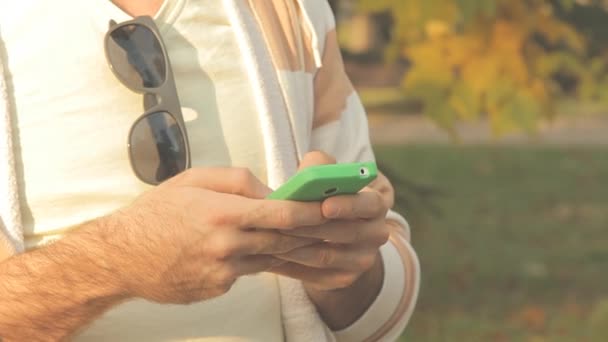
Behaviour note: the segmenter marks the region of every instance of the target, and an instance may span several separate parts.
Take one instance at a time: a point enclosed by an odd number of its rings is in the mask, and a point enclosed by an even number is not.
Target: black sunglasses
[[[184,120],[169,59],[158,29],[152,18],[143,16],[118,24],[111,20],[109,30],[105,36],[105,54],[111,69],[117,78],[127,87],[133,91],[144,95],[143,104],[145,112],[136,120],[129,132],[128,143],[129,158],[133,170],[139,179],[148,184],[157,185],[190,167],[190,149]]]

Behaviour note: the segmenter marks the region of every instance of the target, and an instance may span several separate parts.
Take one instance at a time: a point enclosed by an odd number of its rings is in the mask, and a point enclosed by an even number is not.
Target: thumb
[[[312,151],[305,154],[300,163],[298,170],[301,170],[311,166],[330,164],[336,164],[336,159],[328,154],[321,151]]]

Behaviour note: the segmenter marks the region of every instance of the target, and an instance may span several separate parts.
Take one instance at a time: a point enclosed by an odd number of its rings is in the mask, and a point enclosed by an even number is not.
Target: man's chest
[[[147,188],[134,176],[130,166],[127,145],[128,132],[134,122],[143,112],[143,96],[124,87],[113,75],[106,62],[103,47],[103,31],[83,15],[73,18],[67,15],[43,35],[38,34],[49,22],[20,31],[16,20],[3,33],[10,76],[9,80],[17,134],[13,137],[20,162],[16,165],[25,194],[22,205],[29,208],[25,223],[26,234],[50,233],[115,209],[129,202]],[[242,57],[232,31],[222,13],[199,12],[186,8],[188,15],[183,14],[174,24],[165,27],[162,34],[171,62],[190,140],[193,166],[233,166],[248,167],[263,180],[266,176],[264,146],[250,80],[242,61]]]

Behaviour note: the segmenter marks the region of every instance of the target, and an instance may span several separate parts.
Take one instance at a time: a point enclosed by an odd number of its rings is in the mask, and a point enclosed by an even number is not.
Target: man
[[[126,1],[32,0],[0,4],[2,123],[7,141],[0,146],[8,164],[0,167],[2,186],[0,254],[6,256],[0,264],[0,335],[4,341],[51,341],[69,339],[88,341],[327,341],[394,340],[407,324],[417,297],[419,274],[416,256],[409,245],[405,220],[389,209],[393,203],[393,189],[384,176],[358,195],[336,197],[320,203],[298,203],[263,199],[299,168],[313,164],[373,160],[364,112],[343,70],[331,12],[325,0],[174,0]],[[167,71],[171,68],[184,120],[182,138],[188,147],[192,168],[152,186],[141,172],[142,158],[136,146],[142,96],[121,85],[121,64],[112,59],[121,54],[106,43],[106,52],[116,78],[105,61],[103,41],[111,19],[110,31],[132,18],[146,15],[153,16],[169,56]],[[168,101],[158,94],[155,98],[145,97],[145,111]],[[171,112],[163,118],[181,123],[180,115]],[[161,141],[171,147],[175,137]],[[128,154],[124,141],[129,138]]]

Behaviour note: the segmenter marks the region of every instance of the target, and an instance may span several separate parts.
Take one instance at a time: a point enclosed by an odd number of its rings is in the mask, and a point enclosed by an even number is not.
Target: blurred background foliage
[[[599,342],[608,341],[608,199],[608,47],[608,0],[329,0],[338,15],[338,32],[349,74],[369,113],[370,132],[380,167],[389,177],[397,190],[397,208],[411,222],[413,242],[422,266],[422,288],[416,310],[401,340],[405,341],[528,342]]]
[[[340,29],[343,45],[354,49],[379,43],[384,59],[393,63],[405,60],[409,68],[401,84],[401,94],[407,101],[420,104],[423,112],[454,137],[458,139],[454,126],[455,122],[487,118],[493,133],[499,135],[522,129],[529,133],[536,133],[540,120],[552,118],[556,112],[556,99],[568,98],[608,108],[608,18],[606,1],[542,0],[356,0],[354,11],[361,14],[373,14],[374,26],[356,25]]]

